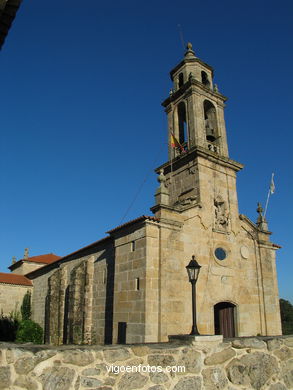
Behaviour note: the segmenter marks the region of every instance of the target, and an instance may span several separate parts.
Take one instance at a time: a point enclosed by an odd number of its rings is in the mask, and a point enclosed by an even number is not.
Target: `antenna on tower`
[[[177,25],[179,32],[179,34],[181,42],[183,49],[184,51],[185,49],[185,45],[183,35],[182,29],[180,24]]]

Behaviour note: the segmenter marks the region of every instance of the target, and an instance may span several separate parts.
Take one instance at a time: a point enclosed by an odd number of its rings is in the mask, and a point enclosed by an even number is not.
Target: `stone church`
[[[196,287],[197,322],[200,335],[222,334],[226,337],[260,335],[281,335],[281,328],[275,257],[278,246],[270,241],[270,233],[260,205],[256,224],[239,212],[236,187],[236,174],[243,166],[229,157],[224,116],[225,98],[213,82],[213,68],[196,57],[189,43],[184,58],[170,73],[173,85],[169,95],[162,104],[167,115],[169,144],[169,160],[157,169],[159,185],[155,195],[155,204],[151,209],[153,216],[143,216],[110,230],[105,238],[25,275],[33,282],[33,319],[45,329],[45,341],[52,344],[73,343],[134,343],[167,341],[169,335],[190,333],[192,322],[191,288],[185,267],[194,255],[201,268]]]

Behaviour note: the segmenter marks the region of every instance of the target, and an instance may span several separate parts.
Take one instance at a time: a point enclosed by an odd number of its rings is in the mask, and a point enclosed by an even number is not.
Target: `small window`
[[[202,71],[201,74],[202,80],[202,84],[209,88],[210,86],[210,82],[209,80],[206,72]]]
[[[135,251],[136,247],[136,243],[137,242],[133,241],[131,243],[131,250],[132,252]]]
[[[118,322],[118,332],[117,343],[120,344],[126,344],[126,337],[127,323],[125,322]]]
[[[226,251],[222,248],[218,247],[220,248],[216,248],[215,253],[216,258],[219,260],[221,260],[221,261],[226,259],[227,255]]]
[[[135,290],[138,291],[140,290],[140,280],[141,279],[137,278],[135,280]]]
[[[105,268],[103,271],[103,284],[106,284],[107,276],[107,271]]]
[[[184,83],[184,78],[183,73],[180,73],[179,76],[179,89]]]

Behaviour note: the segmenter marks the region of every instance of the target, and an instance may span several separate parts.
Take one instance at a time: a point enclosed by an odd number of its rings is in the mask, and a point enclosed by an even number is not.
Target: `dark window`
[[[206,87],[210,87],[210,82],[209,80],[206,72],[202,71],[201,73],[202,81],[202,85],[203,83]]]
[[[118,322],[118,341],[117,339],[118,344],[126,344],[126,335],[127,323],[125,322]]]
[[[222,248],[216,248],[215,253],[215,255],[218,260],[222,260],[226,259],[227,255],[226,251]]]
[[[45,299],[45,311],[44,330],[44,342],[46,343],[50,343],[50,297],[48,294]]]
[[[137,278],[135,280],[135,288],[138,292],[140,288],[140,280],[141,279]]]
[[[63,331],[63,344],[67,344],[68,342],[68,333],[69,315],[69,286],[67,286],[65,290],[64,308],[64,312]]]
[[[103,271],[103,284],[106,284],[107,278],[107,271],[105,268]]]
[[[180,73],[179,76],[179,89],[184,83],[184,78],[183,73]]]
[[[187,142],[187,135],[188,131],[187,127],[186,108],[185,104],[184,102],[180,102],[177,108],[178,112],[178,116],[179,134],[179,141],[181,145],[182,145]]]

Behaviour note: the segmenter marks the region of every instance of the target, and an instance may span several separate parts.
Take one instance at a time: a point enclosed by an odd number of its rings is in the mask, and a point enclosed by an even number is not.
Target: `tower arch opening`
[[[208,77],[207,73],[204,71],[202,71],[201,74],[202,84],[207,87],[210,88],[211,84]]]
[[[178,83],[179,89],[184,83],[184,77],[183,73],[180,73],[178,77]]]
[[[215,106],[209,101],[205,99],[204,104],[204,118],[205,122],[206,140],[212,143],[213,143],[217,140],[218,136],[218,130],[216,112]]]
[[[179,140],[180,144],[184,146],[187,144],[188,138],[187,116],[186,111],[186,107],[185,102],[182,101],[178,104],[177,109],[178,131],[179,135]]]

